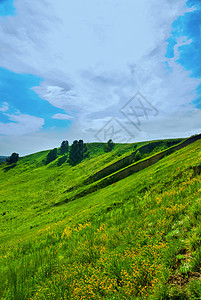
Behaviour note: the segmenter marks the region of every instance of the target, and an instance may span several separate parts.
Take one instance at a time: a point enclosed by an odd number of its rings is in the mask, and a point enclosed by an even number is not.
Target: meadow
[[[200,167],[201,163],[201,140],[163,158],[155,164],[139,172],[91,193],[87,193],[82,197],[76,197],[86,179],[103,168],[132,153],[133,149],[137,149],[147,143],[116,145],[110,153],[104,153],[103,144],[88,144],[89,156],[76,166],[71,166],[66,162],[58,167],[58,159],[47,165],[43,163],[48,151],[40,152],[21,158],[12,169],[3,162],[0,167],[0,299],[18,300],[67,299],[102,299],[111,300],[134,299],[201,299],[201,187]],[[162,144],[144,157],[152,155],[164,149],[166,144]],[[73,200],[58,206],[53,205],[71,196]]]

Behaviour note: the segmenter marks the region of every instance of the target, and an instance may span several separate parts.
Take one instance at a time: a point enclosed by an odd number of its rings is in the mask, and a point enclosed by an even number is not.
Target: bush
[[[135,153],[135,158],[134,158],[136,162],[140,160],[141,159],[141,155],[140,151],[137,151],[136,155]]]

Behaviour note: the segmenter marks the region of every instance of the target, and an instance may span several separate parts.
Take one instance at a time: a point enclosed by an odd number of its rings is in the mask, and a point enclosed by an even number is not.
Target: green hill
[[[13,167],[2,163],[0,169],[0,299],[76,299],[201,299],[201,227],[200,223],[201,203],[200,195],[201,187],[201,140],[196,141],[179,150],[173,150],[174,146],[185,141],[181,139],[146,142],[135,144],[119,144],[109,153],[104,153],[104,144],[94,143],[87,145],[89,156],[76,166],[71,166],[66,162],[58,166],[59,157],[48,165],[44,164],[48,151],[39,152],[22,158]],[[157,162],[137,172],[118,179],[116,174],[122,174],[126,168],[133,169],[138,164],[143,164],[162,152],[166,151]],[[138,163],[133,160],[132,153],[141,149],[141,159]]]

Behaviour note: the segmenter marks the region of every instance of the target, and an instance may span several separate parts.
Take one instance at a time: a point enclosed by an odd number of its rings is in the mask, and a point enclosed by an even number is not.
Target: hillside
[[[201,210],[200,192],[201,188],[201,139],[179,150],[171,151],[157,162],[118,181],[108,181],[103,185],[99,183],[120,170],[113,170],[94,181],[89,180],[97,173],[118,164],[120,160],[129,157],[135,151],[145,146],[146,151],[142,152],[142,161],[183,141],[178,139],[130,144],[117,144],[112,152],[104,153],[103,144],[88,144],[89,156],[79,164],[72,167],[66,162],[58,167],[59,158],[48,165],[43,165],[48,151],[40,152],[21,158],[12,169],[4,163],[0,165],[0,277],[5,279],[0,281],[0,299],[120,299],[201,299],[201,252],[200,248],[201,236],[200,216]],[[131,160],[126,167],[123,160],[123,169],[135,164]]]

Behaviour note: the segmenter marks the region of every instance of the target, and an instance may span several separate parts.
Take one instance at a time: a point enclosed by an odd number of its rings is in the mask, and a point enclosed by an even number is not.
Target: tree
[[[76,140],[74,140],[73,143],[70,148],[69,157],[69,163],[72,165],[76,164],[76,163],[78,160],[78,150],[79,152],[78,141]]]
[[[54,148],[54,149],[50,151],[47,155],[46,162],[46,164],[48,164],[53,161],[57,158],[57,148]]]
[[[141,159],[141,155],[140,151],[136,151],[138,152],[135,154],[135,161],[139,161]]]
[[[69,157],[69,162],[71,165],[75,165],[80,162],[88,155],[87,151],[87,147],[83,140],[78,140],[80,141],[75,140],[71,146],[70,148]]]
[[[69,144],[67,140],[65,142],[64,140],[61,144],[60,149],[60,154],[63,155],[68,152],[69,148]]]
[[[19,154],[17,153],[12,153],[12,155],[8,158],[6,160],[8,164],[12,164],[17,162],[19,159]]]
[[[105,152],[109,152],[113,150],[111,149],[113,149],[115,145],[112,140],[113,139],[109,139],[106,145],[105,146],[104,150]]]

